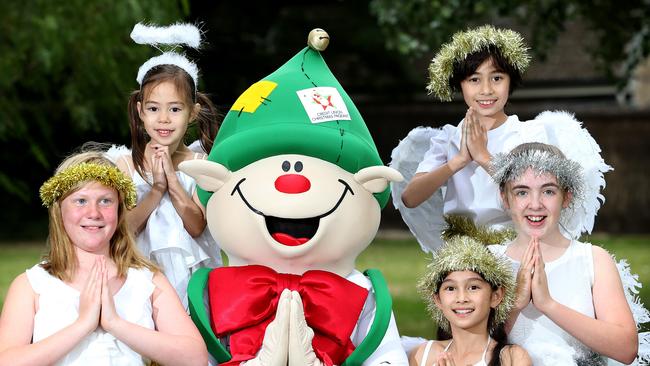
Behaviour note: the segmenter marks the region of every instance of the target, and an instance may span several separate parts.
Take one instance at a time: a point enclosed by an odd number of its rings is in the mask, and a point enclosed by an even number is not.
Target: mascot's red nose
[[[279,191],[285,193],[292,194],[296,194],[305,192],[309,190],[311,186],[310,180],[302,175],[294,174],[286,174],[279,177],[275,180],[275,188]]]

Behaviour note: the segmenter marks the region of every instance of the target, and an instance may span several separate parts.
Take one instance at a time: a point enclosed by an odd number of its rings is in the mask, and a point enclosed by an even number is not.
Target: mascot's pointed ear
[[[197,184],[205,191],[214,192],[220,189],[230,178],[231,172],[224,166],[215,162],[204,160],[197,159],[181,162],[178,169],[187,174],[196,180]]]
[[[396,170],[392,168],[384,166],[372,166],[360,170],[354,175],[354,179],[367,190],[372,193],[378,193],[384,191],[390,182],[400,182],[403,180],[403,176]]]

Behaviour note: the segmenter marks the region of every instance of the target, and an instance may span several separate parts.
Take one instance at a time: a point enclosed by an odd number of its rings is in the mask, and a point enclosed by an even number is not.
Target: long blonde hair
[[[48,208],[49,222],[49,229],[47,241],[48,252],[44,257],[41,266],[50,274],[64,281],[70,281],[77,268],[78,262],[74,246],[64,227],[60,204],[66,197],[87,185],[91,181],[80,181],[73,187],[63,194]],[[117,276],[126,277],[129,268],[146,268],[154,272],[158,272],[159,268],[140,253],[136,246],[134,237],[127,225],[126,216],[125,198],[123,193],[118,191],[119,202],[118,211],[118,221],[116,229],[110,241],[109,255],[117,267]],[[92,149],[73,154],[64,160],[57,168],[55,174],[75,165],[86,163],[114,166],[112,162],[103,156],[102,151]]]

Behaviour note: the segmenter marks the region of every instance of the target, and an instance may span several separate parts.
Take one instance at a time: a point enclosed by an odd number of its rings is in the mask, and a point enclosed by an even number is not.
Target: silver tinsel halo
[[[575,202],[582,200],[584,195],[584,187],[583,170],[580,164],[571,160],[548,151],[536,150],[532,149],[513,153],[498,153],[493,157],[491,169],[491,175],[496,184],[500,186],[521,176],[526,170],[530,168],[538,174],[543,174],[548,173],[557,177],[558,183],[562,189],[570,192],[573,196],[571,205]]]
[[[510,262],[505,257],[498,257],[491,253],[484,245],[473,239],[465,236],[457,236],[448,241],[441,249],[433,254],[432,261],[427,267],[427,271],[418,284],[418,291],[426,303],[427,307],[433,318],[441,328],[448,332],[450,331],[450,324],[433,300],[433,296],[438,292],[439,286],[449,273],[456,271],[472,271],[481,275],[490,285],[504,288],[504,296],[500,304],[496,307],[493,322],[487,326],[492,330],[505,321],[514,304],[515,296],[515,283]]]
[[[507,61],[522,74],[530,63],[530,57],[528,53],[528,47],[524,44],[523,39],[519,33],[508,29],[498,29],[488,25],[476,28],[455,33],[452,37],[452,41],[443,45],[432,61],[429,67],[430,82],[427,87],[429,94],[434,94],[442,101],[452,101],[452,93],[450,81],[453,72],[455,63],[464,59],[470,54],[486,48],[492,45],[496,47]]]

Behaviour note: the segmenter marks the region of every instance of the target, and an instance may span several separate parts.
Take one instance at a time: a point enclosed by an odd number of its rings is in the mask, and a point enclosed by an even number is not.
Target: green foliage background
[[[539,56],[554,43],[568,21],[582,19],[597,38],[598,48],[592,50],[607,71],[624,70],[617,80],[624,84],[634,66],[650,53],[650,0],[613,1],[557,0],[449,0],[380,0],[321,2],[267,2],[251,0],[244,5],[238,2],[185,0],[126,0],[117,2],[106,0],[24,0],[4,2],[0,16],[0,190],[4,205],[0,213],[0,236],[7,238],[35,238],[43,235],[45,216],[38,199],[38,187],[52,172],[55,166],[75,147],[86,141],[129,143],[126,107],[127,96],[137,85],[134,75],[142,62],[158,52],[153,47],[135,45],[129,36],[134,23],[141,21],[164,24],[180,21],[200,23],[205,33],[205,46],[199,51],[187,52],[201,68],[200,89],[210,93],[216,105],[227,108],[246,87],[273,71],[305,44],[306,35],[313,27],[322,27],[330,33],[332,42],[327,52],[327,60],[348,92],[369,99],[411,102],[414,95],[425,96],[426,58],[454,32],[474,25],[489,23],[506,26],[514,21],[527,30],[526,38]],[[380,131],[371,131],[376,139],[388,138]]]
[[[635,66],[650,54],[650,0],[629,0],[625,1],[605,0],[403,0],[371,0],[370,5],[371,11],[376,15],[388,47],[406,55],[416,55],[437,50],[454,32],[488,22],[500,26],[509,27],[512,22],[527,30],[526,38],[536,58],[543,58],[570,21],[582,21],[595,37],[595,47],[588,49],[604,72],[611,77],[618,77],[621,86],[627,83]]]
[[[45,170],[49,172],[58,161],[70,151],[61,151],[68,141],[79,137],[108,136],[125,136],[129,133],[126,121],[126,99],[130,91],[137,87],[134,70],[156,51],[150,47],[134,47],[129,35],[134,24],[142,20],[164,23],[176,21],[190,14],[188,0],[89,1],[73,0],[61,1],[32,0],[4,2],[0,14],[0,139],[5,153],[0,158],[0,189],[26,203],[38,198],[31,189],[31,179]]]

